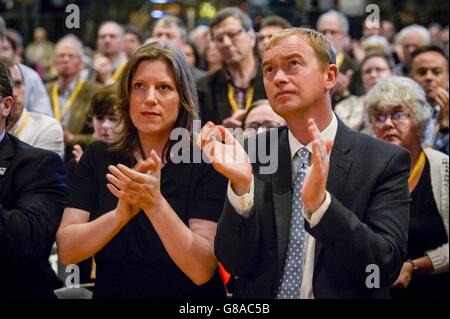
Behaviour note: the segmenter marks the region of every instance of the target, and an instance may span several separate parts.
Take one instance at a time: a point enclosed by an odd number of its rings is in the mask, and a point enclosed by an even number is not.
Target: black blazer
[[[66,201],[66,182],[63,163],[60,157],[55,153],[41,149],[32,147],[7,133],[0,144],[0,299],[9,298],[54,298],[53,290],[52,273],[48,260]]]
[[[209,121],[221,125],[223,120],[231,116],[232,112],[231,111],[232,109],[227,96],[228,90],[228,83],[226,73],[226,68],[221,68],[221,69],[211,74],[209,74],[197,81],[197,88],[202,125]],[[266,95],[263,82],[262,70],[261,66],[257,66],[257,72],[254,79],[251,81],[251,85],[254,87],[253,102],[259,99],[266,99]]]
[[[327,189],[331,196],[331,203],[320,222],[313,228],[305,221],[305,228],[316,240],[313,281],[314,298],[370,298],[389,297],[387,288],[396,280],[406,256],[410,198],[407,184],[410,162],[409,154],[404,149],[375,139],[366,135],[352,131],[340,121],[331,155]],[[261,162],[253,164],[255,188],[254,205],[248,219],[238,215],[227,200],[219,222],[215,242],[215,253],[227,270],[238,277],[233,295],[238,298],[275,298],[282,273],[287,250],[292,197],[291,163],[287,127],[283,127],[278,130],[278,169],[275,174],[268,175],[260,174]],[[366,267],[371,264],[379,265],[380,272],[380,289],[368,289],[365,284],[367,276],[373,272],[366,272]],[[268,132],[255,137],[259,139],[268,139]]]

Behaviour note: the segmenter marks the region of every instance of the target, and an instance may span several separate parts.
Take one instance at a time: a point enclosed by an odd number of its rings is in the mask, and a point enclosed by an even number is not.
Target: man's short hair
[[[152,34],[153,34],[155,28],[158,27],[169,27],[175,25],[180,31],[182,40],[186,41],[188,33],[185,25],[182,20],[178,17],[171,15],[166,15],[161,18],[154,24]]]
[[[210,32],[212,33],[213,28],[218,24],[224,20],[230,17],[233,17],[239,20],[246,31],[253,30],[253,25],[251,20],[249,16],[237,7],[228,7],[219,11],[210,23]]]
[[[273,26],[277,26],[283,29],[284,29],[292,27],[291,23],[282,17],[277,15],[266,16],[261,22],[259,28],[261,29],[265,27]]]
[[[266,50],[271,48],[280,40],[294,35],[299,36],[305,37],[310,45],[313,49],[315,53],[318,60],[320,66],[324,69],[330,64],[336,64],[336,53],[334,48],[330,41],[322,34],[312,29],[304,28],[298,28],[294,27],[285,29],[275,34],[271,37],[270,41],[266,47]]]
[[[8,62],[4,60],[4,58],[0,60],[0,98],[3,98],[9,96],[13,96],[13,83],[9,69],[7,65]]]
[[[140,44],[144,43],[145,37],[142,31],[138,28],[132,25],[127,25],[125,26],[124,27],[124,34],[132,34],[136,36]]]
[[[339,21],[341,25],[342,31],[346,34],[350,33],[349,32],[349,22],[347,16],[340,12],[335,10],[330,10],[320,15],[317,21],[316,26],[318,26],[323,18],[330,17],[336,17]]]
[[[430,45],[426,46],[423,46],[418,48],[411,53],[411,59],[409,65],[411,71],[412,64],[416,57],[424,53],[431,52],[435,52],[441,55],[447,62],[447,70],[448,68],[448,58],[446,54],[442,48],[438,46],[434,45]]]
[[[409,25],[400,30],[395,39],[395,42],[401,45],[402,45],[405,38],[408,34],[416,34],[420,36],[422,41],[422,45],[424,46],[426,45],[430,45],[431,41],[431,37],[428,30],[424,27],[420,25],[416,24],[412,24],[414,25]]]

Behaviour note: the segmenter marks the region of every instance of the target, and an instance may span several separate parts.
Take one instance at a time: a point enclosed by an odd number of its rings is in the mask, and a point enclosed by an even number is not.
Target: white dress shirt
[[[314,268],[315,238],[308,234],[305,236],[306,246],[306,251],[304,268],[301,288],[299,294],[299,299],[313,299],[314,297],[312,284]],[[237,196],[232,189],[230,183],[228,185],[227,195],[231,205],[233,206],[237,213],[243,216],[248,216],[253,206],[254,196],[254,181],[252,180],[250,191],[242,196]],[[293,184],[299,164],[295,155],[300,148],[305,147],[294,136],[289,129],[288,136],[291,160],[292,182]],[[318,224],[328,208],[331,202],[330,194],[327,191],[325,200],[314,214],[308,213],[304,216],[312,228]],[[337,118],[333,112],[331,123],[320,133],[322,140],[330,140],[334,141],[338,126]],[[310,143],[306,147],[312,154],[312,144]]]

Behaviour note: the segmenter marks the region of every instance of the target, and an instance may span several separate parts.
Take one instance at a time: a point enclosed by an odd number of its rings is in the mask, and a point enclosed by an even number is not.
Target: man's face
[[[10,42],[5,38],[1,39],[0,37],[0,56],[3,57],[4,57],[11,61],[14,61],[15,54],[12,46]]]
[[[134,51],[139,47],[141,43],[140,43],[138,38],[135,34],[131,33],[126,33],[124,36],[124,44],[125,54],[126,52],[127,56],[131,56]]]
[[[56,69],[59,76],[72,76],[78,74],[81,70],[83,66],[83,63],[80,55],[81,53],[73,43],[69,42],[63,42],[58,44],[55,50],[54,57],[54,65]]]
[[[278,40],[274,46],[264,52],[263,64],[264,84],[268,99],[275,112],[286,119],[292,115],[300,112],[311,110],[317,104],[323,100],[327,93],[331,88],[326,87],[327,72],[320,66],[315,53],[305,37],[298,35],[293,35],[286,38]]]
[[[408,64],[411,58],[411,53],[421,46],[426,45],[423,41],[422,37],[417,33],[413,32],[408,32],[410,33],[406,34],[401,45],[403,54],[403,62]]]
[[[411,78],[420,84],[425,91],[428,101],[434,104],[438,87],[447,88],[449,79],[448,68],[448,63],[442,55],[436,52],[430,51],[417,55],[411,63]]]
[[[12,110],[11,119],[13,124],[17,122],[21,115],[23,111],[24,107],[24,85],[22,77],[17,65],[14,65],[10,70],[12,80],[14,85],[13,90],[13,98],[14,98]]]
[[[317,26],[317,31],[325,35],[335,48],[337,53],[343,52],[344,42],[346,35],[338,18],[333,16],[326,16],[320,20],[320,22]]]
[[[282,30],[282,27],[278,26],[267,26],[262,28],[261,28],[258,34],[257,39],[258,54],[262,57],[264,52],[265,47],[269,42],[272,35]]]
[[[239,20],[233,17],[228,17],[216,25],[212,30],[212,37],[216,44],[216,46],[223,58],[223,62],[226,64],[238,64],[253,54],[253,49],[255,45],[255,34],[253,30],[246,31]]]
[[[98,32],[97,47],[100,53],[106,56],[112,56],[118,54],[122,51],[122,36],[119,27],[116,25],[111,23],[107,23],[100,28]]]
[[[153,37],[159,40],[161,40],[169,42],[174,44],[181,48],[181,47],[184,42],[183,37],[182,39],[181,31],[177,25],[171,25],[167,27],[157,26],[156,26],[153,31]]]

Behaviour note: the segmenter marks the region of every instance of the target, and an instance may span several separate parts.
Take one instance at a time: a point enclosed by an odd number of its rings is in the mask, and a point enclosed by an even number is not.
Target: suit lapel
[[[287,128],[280,129],[278,147],[278,169],[272,179],[272,191],[275,223],[277,236],[278,248],[278,268],[279,272],[283,269],[288,243],[290,219],[291,218],[292,200],[292,181],[291,170],[290,151],[288,137],[288,132]]]
[[[5,186],[6,177],[8,173],[8,170],[11,164],[11,160],[13,156],[14,152],[14,148],[11,140],[7,133],[4,137],[0,144],[0,169],[3,171],[0,175],[0,202],[2,202],[7,190]]]
[[[348,176],[351,168],[352,160],[350,156],[350,145],[349,141],[351,137],[350,129],[343,124],[339,119],[338,122],[338,127],[332,151],[330,157],[330,163],[329,174],[327,182],[327,191],[335,197],[340,200],[344,192]],[[315,254],[315,266],[323,247],[319,241],[316,241]]]

